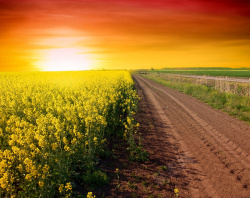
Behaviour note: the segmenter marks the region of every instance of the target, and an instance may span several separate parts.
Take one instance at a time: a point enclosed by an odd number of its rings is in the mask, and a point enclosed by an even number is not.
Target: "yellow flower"
[[[26,180],[31,181],[32,181],[32,177],[31,174],[27,174],[25,177]]]
[[[59,192],[62,193],[64,189],[64,184],[61,184],[59,187]]]
[[[127,118],[127,122],[130,126],[131,122],[131,120],[128,116]]]
[[[174,191],[176,197],[180,196],[179,195],[179,190],[175,188]]]
[[[66,191],[71,191],[72,190],[72,186],[70,182],[68,184],[67,182],[65,187]]]
[[[49,168],[51,168],[46,164],[42,169],[42,170],[44,174],[49,172]]]
[[[88,198],[95,198],[96,197],[95,194],[94,196],[92,192],[88,192],[87,197]]]
[[[68,144],[69,143],[67,139],[64,137],[63,136],[63,140],[64,144]]]
[[[53,143],[51,144],[52,150],[56,150],[58,148],[58,144],[57,143]]]
[[[67,151],[71,151],[70,147],[68,146],[64,146],[64,150]]]
[[[39,185],[40,187],[44,186],[44,182],[43,181],[39,181]]]
[[[7,166],[7,161],[6,160],[2,160],[0,163],[0,168],[4,169],[7,168],[8,164]]]
[[[22,172],[23,168],[22,164],[19,164],[17,167],[20,172]]]
[[[42,137],[40,138],[38,143],[41,148],[43,148],[46,144],[46,142]]]
[[[8,182],[9,184],[8,179],[9,175],[8,172],[6,172],[4,173],[2,178],[0,178],[0,186],[4,189],[8,188]]]
[[[73,145],[77,143],[77,139],[75,138],[74,137],[71,143],[73,144]]]
[[[102,145],[106,140],[107,139],[102,139],[101,141]]]

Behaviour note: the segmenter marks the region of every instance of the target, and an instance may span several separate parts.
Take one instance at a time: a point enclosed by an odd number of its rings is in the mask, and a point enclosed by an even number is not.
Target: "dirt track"
[[[159,132],[159,134],[155,134],[155,138],[148,140],[148,148],[154,149],[161,158],[162,162],[166,161],[165,163],[168,172],[172,179],[176,184],[176,188],[180,189],[180,197],[240,197],[250,197],[250,125],[240,121],[218,110],[212,108],[196,99],[137,75],[134,76],[137,89],[143,100],[146,100],[151,113],[158,123],[155,127]],[[170,155],[176,159],[170,160]],[[169,150],[170,146],[172,152],[168,154]]]

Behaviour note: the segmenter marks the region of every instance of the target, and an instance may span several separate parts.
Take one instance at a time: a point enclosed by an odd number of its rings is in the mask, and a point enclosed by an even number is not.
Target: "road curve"
[[[175,155],[183,175],[182,183],[185,183],[185,188],[182,188],[181,182],[175,187],[180,189],[180,197],[250,197],[250,125],[236,119],[218,110],[214,109],[198,100],[138,75],[133,76],[138,90],[142,91],[147,101],[149,101],[152,114],[160,120],[165,133],[168,134],[168,141],[175,146]]]

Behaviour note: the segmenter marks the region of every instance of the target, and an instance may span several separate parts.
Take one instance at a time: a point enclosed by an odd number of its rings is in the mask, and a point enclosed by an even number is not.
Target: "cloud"
[[[244,41],[250,40],[250,2],[247,0],[212,0],[208,1],[196,0],[107,0],[42,0],[0,0],[0,20],[1,28],[0,35],[1,39],[0,44],[0,57],[7,56],[16,56],[18,60],[27,59],[28,55],[33,56],[33,50],[61,47],[70,47],[70,45],[85,48],[89,48],[89,53],[104,54],[114,55],[118,53],[125,54],[130,52],[137,53],[146,51],[152,53],[189,50],[205,47],[215,48],[218,46],[226,44],[230,48],[236,45],[243,46]],[[20,56],[15,53],[11,49],[19,51]],[[249,47],[244,46],[244,51],[249,51]],[[21,53],[27,53],[22,57]]]

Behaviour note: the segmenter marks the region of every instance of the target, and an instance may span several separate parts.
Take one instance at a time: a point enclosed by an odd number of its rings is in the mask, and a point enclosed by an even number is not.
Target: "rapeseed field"
[[[12,73],[0,73],[0,197],[69,197],[74,196],[73,192],[76,185],[75,178],[79,178],[79,174],[84,174],[93,169],[98,163],[100,156],[105,154],[107,150],[107,146],[114,138],[119,137],[125,140],[131,141],[130,131],[136,124],[133,118],[135,111],[138,97],[133,87],[134,85],[130,73],[125,71],[80,71],[76,72],[34,72]]]

